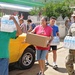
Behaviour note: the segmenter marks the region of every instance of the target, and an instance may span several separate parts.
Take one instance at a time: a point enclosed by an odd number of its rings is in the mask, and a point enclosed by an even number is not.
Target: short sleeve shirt
[[[0,58],[9,58],[9,49],[8,51],[9,46],[8,48],[9,44],[10,38],[15,38],[16,36],[16,31],[12,32],[13,33],[5,32],[1,32],[0,30]]]
[[[53,36],[56,36],[57,32],[59,32],[59,29],[57,25],[53,25],[55,26],[51,26],[53,30]],[[49,26],[50,26],[50,25],[49,24]]]
[[[30,25],[32,26],[32,30],[37,26],[33,23]]]
[[[23,22],[20,26],[23,33],[27,33],[27,30],[25,22],[24,24]]]
[[[50,26],[46,26],[44,29],[42,26],[43,25],[39,25],[35,27],[33,31],[36,32],[34,33],[40,35],[50,37],[52,33],[52,28]],[[37,49],[42,50],[49,50],[49,47],[47,47],[45,48],[36,46]],[[36,40],[37,40],[37,39],[36,38]],[[39,42],[40,42],[40,41],[39,40]]]

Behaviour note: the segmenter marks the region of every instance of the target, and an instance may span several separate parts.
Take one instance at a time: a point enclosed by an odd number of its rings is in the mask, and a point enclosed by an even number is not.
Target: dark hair
[[[50,17],[50,19],[52,19],[56,20],[56,17],[52,17],[54,16]]]
[[[29,19],[26,21],[31,23],[32,21],[33,20]]]
[[[47,21],[47,17],[43,17],[41,18],[45,19],[46,23]]]

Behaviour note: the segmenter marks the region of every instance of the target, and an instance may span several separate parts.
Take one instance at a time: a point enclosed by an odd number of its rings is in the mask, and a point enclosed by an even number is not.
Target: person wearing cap
[[[66,56],[66,61],[65,65],[68,73],[68,75],[75,75],[74,70],[73,62],[74,64],[75,62],[75,49],[69,49],[69,53],[67,57]],[[75,37],[75,13],[73,13],[72,16],[74,20],[74,23],[72,23],[69,29],[67,36]]]

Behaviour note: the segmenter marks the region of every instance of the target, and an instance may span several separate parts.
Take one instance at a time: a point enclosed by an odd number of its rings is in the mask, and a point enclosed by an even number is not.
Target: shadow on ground
[[[39,70],[39,65],[37,64],[33,64],[35,65],[31,68],[26,70],[22,70],[16,69],[15,68],[11,69],[10,73],[8,74],[11,75],[35,75],[39,72],[40,68]],[[46,71],[48,68],[49,67],[46,67]],[[12,68],[12,67],[11,66],[11,68]]]
[[[59,67],[57,71],[63,73],[67,73],[67,72],[66,68]]]
[[[59,67],[56,69],[53,70],[55,70],[62,73],[67,73],[67,72],[66,68]],[[49,64],[48,66],[52,67],[53,68],[53,66]]]

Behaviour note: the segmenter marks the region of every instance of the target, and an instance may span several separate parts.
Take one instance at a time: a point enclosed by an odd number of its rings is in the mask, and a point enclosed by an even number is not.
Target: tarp
[[[0,0],[0,2],[8,3],[21,5],[30,6],[34,7],[35,6],[44,6],[44,4],[40,2],[37,1],[39,0]]]
[[[12,4],[1,2],[0,3],[0,9],[4,10],[5,9],[9,10],[22,11],[28,12],[34,7],[24,6]]]

